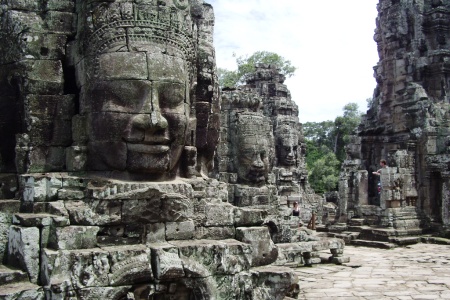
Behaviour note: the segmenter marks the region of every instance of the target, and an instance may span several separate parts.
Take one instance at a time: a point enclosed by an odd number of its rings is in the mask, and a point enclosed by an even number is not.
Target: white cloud
[[[236,69],[234,53],[238,55],[248,55],[261,50],[275,52],[290,60],[298,68],[294,77],[288,79],[286,83],[291,92],[293,100],[298,104],[300,112],[300,122],[332,120],[342,113],[343,106],[350,102],[357,102],[361,110],[366,110],[366,99],[371,97],[376,84],[373,78],[373,67],[378,61],[376,44],[373,40],[375,25],[377,0],[209,0],[205,0],[213,5],[216,19],[215,26],[215,43],[218,67]]]

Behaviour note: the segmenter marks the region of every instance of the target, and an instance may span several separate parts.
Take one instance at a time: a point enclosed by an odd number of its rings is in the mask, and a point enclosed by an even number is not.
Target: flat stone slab
[[[351,262],[340,265],[320,264],[309,267],[300,267],[294,269],[299,279],[300,293],[298,299],[314,299],[318,298],[325,299],[450,299],[450,249],[448,245],[426,244],[421,243],[387,250],[375,248],[345,246],[345,255],[351,256]]]
[[[4,285],[9,284],[25,281],[28,281],[28,277],[26,273],[20,270],[14,269],[9,268],[3,265],[0,265],[0,285]]]
[[[352,240],[351,243],[352,245],[357,246],[371,247],[385,249],[391,249],[397,247],[397,245],[392,243],[380,241],[365,240],[355,239],[357,240]]]
[[[22,282],[18,283],[14,283],[1,286],[0,293],[0,299],[34,299],[36,300],[45,299],[43,290],[40,286],[33,284],[29,282]]]

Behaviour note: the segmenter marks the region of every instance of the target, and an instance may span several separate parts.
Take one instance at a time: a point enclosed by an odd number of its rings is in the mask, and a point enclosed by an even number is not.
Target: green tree
[[[336,190],[339,178],[339,169],[341,164],[333,152],[330,151],[325,153],[319,158],[310,165],[308,165],[308,180],[312,187],[316,193],[323,193],[329,191]]]
[[[269,64],[277,66],[281,71],[281,73],[287,77],[293,76],[297,68],[293,66],[290,61],[275,53],[267,51],[258,51],[249,56],[241,56],[237,57],[234,53],[234,58],[236,56],[237,70],[234,71],[221,68],[218,69],[219,77],[219,83],[222,88],[227,87],[234,87],[237,85],[245,83],[246,77],[249,74],[255,72],[255,66],[260,63]]]
[[[332,140],[332,136],[334,132],[334,122],[330,120],[326,121],[318,122],[307,122],[302,124],[303,131],[305,139],[309,141],[313,142],[311,146],[315,145],[320,146],[324,145],[331,149],[332,149],[333,145]]]
[[[349,141],[349,137],[355,133],[357,128],[361,121],[362,112],[359,111],[358,103],[347,103],[343,108],[343,115],[335,118],[334,125],[334,131],[333,136],[334,140],[333,151],[338,159],[338,160],[342,162],[346,159],[345,146]]]
[[[336,117],[334,121],[312,122],[303,123],[303,130],[306,143],[306,159],[309,175],[309,181],[312,187],[316,192],[321,193],[327,191],[335,190],[337,187],[341,163],[346,159],[345,146],[349,141],[349,137],[354,134],[357,127],[361,121],[361,114],[356,103],[348,103],[343,108],[343,115]]]
[[[239,77],[237,71],[232,71],[222,68],[218,68],[218,75],[219,83],[221,88],[228,87],[234,87],[239,80]]]

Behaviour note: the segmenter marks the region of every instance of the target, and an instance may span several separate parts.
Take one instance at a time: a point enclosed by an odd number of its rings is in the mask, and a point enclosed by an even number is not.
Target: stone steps
[[[28,282],[20,282],[14,283],[4,285],[0,285],[0,299],[26,299],[41,300],[45,299],[44,291],[41,287],[35,284]]]
[[[59,226],[67,226],[71,223],[67,217],[43,213],[35,214],[37,213],[17,213],[13,215],[13,224],[22,226],[27,227],[39,227],[48,226],[52,224]]]
[[[348,226],[361,226],[365,225],[365,222],[366,220],[362,218],[353,218],[351,219],[350,219],[348,224],[350,225]]]
[[[27,282],[29,281],[27,273],[20,270],[10,268],[6,266],[2,265],[0,265],[0,286],[16,283],[23,282]]]
[[[357,246],[361,246],[377,248],[386,249],[391,249],[397,247],[397,245],[392,243],[380,241],[367,240],[355,239],[357,240],[352,240],[351,245]]]
[[[428,236],[424,236],[426,237],[422,237],[422,242],[425,243],[429,243],[445,245],[450,245],[450,239],[438,237]]]
[[[366,229],[370,229],[372,227],[365,225],[351,225],[349,226],[348,226],[347,230],[353,232],[360,232]]]
[[[390,237],[388,242],[396,244],[400,246],[409,245],[420,243],[422,242],[422,236],[408,236],[404,237]]]
[[[358,239],[359,235],[359,232],[344,231],[340,233],[328,233],[328,236],[330,236],[334,238],[338,238],[344,240],[345,244],[350,244],[352,240]]]

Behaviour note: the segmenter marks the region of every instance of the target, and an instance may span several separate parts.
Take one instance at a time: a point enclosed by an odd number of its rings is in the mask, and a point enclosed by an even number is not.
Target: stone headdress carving
[[[181,56],[189,64],[191,71],[196,58],[196,52],[195,27],[191,18],[190,7],[187,1],[177,0],[156,1],[152,0],[129,1],[98,1],[92,2],[82,1],[78,9],[81,10],[79,24],[85,29],[79,32],[79,46],[78,50],[81,55],[90,57],[95,60],[96,55],[107,52],[119,52],[136,51],[136,44],[153,43],[166,46],[168,52],[177,50],[177,56]]]

